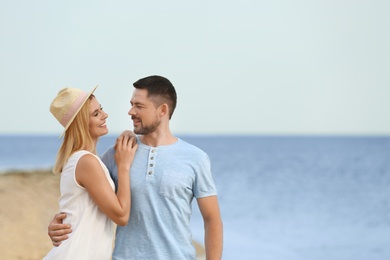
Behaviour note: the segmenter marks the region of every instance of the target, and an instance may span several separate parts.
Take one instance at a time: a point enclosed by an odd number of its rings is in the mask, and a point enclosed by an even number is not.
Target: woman
[[[131,201],[129,171],[137,146],[133,137],[123,136],[117,138],[115,158],[118,168],[118,189],[116,195],[114,191],[114,184],[110,177],[108,170],[96,154],[96,147],[99,137],[109,133],[105,122],[108,116],[104,111],[93,94],[97,86],[90,93],[74,88],[68,88],[62,89],[51,103],[50,111],[64,128],[64,140],[58,152],[57,159],[53,170],[55,174],[61,173],[60,187],[61,191],[61,196],[59,200],[60,210],[68,216],[64,219],[64,223],[69,223],[74,231],[69,235],[69,239],[63,242],[60,247],[54,247],[44,259],[110,259],[112,251],[114,232],[114,222],[119,225],[126,225],[129,218]]]

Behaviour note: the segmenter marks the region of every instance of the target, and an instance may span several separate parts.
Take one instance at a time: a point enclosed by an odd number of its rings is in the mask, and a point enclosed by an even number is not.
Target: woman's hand
[[[128,138],[134,137],[133,142],[133,147],[137,142],[136,135],[130,130],[124,130],[121,134],[117,139],[116,141],[117,141],[114,146],[115,150],[116,148],[116,146],[118,141],[120,137],[130,137]]]
[[[123,134],[117,138],[115,146],[115,159],[118,169],[118,173],[120,172],[119,169],[127,170],[127,173],[130,169],[130,167],[133,161],[135,153],[138,147],[138,145],[134,136],[127,135],[127,134],[123,135]]]

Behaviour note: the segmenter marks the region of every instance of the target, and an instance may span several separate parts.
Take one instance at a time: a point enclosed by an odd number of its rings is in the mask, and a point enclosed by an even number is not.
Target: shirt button
[[[152,160],[154,160],[154,157],[149,158]]]
[[[151,175],[152,175],[152,171],[149,171],[148,174]]]
[[[150,167],[153,167],[153,164],[150,164]]]
[[[154,149],[150,152],[154,153],[156,151]]]

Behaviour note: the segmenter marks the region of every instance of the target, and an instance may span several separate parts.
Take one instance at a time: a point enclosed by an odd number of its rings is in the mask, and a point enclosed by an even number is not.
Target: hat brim
[[[94,92],[98,86],[97,84],[89,93],[84,100],[81,105],[77,110],[76,113],[75,112],[72,118],[71,118],[65,127],[63,132],[60,136],[59,139],[63,137],[64,136],[66,131],[69,127],[81,109],[84,105],[85,103]]]

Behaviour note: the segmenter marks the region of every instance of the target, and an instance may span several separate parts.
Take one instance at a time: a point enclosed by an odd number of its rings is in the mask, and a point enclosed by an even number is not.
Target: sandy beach
[[[50,170],[41,170],[37,171],[13,172],[0,174],[0,255],[0,259],[15,260],[34,260],[41,259],[53,247],[47,233],[47,227],[52,218],[58,211],[59,183],[59,176],[52,174]],[[204,249],[196,243],[193,243],[196,245],[199,259],[204,259]]]

